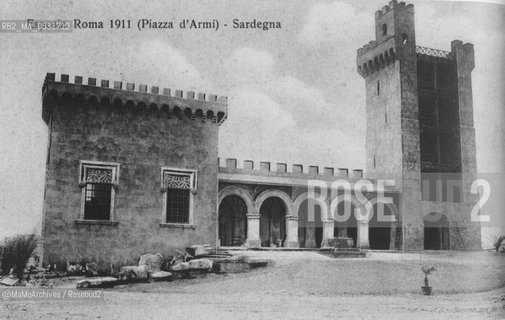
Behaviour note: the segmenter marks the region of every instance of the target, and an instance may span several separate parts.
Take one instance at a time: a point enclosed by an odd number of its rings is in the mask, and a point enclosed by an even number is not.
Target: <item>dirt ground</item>
[[[221,275],[209,274],[190,280],[178,280],[168,283],[138,284],[118,287],[104,290],[104,301],[94,302],[58,303],[15,301],[1,302],[0,319],[262,319],[492,319],[505,319],[505,255],[495,255],[489,252],[467,253],[438,253],[406,254],[373,252],[368,259],[335,259],[316,252],[279,252],[249,251],[236,253],[271,259],[269,266],[246,273]],[[433,290],[433,296],[422,296],[420,287],[423,283],[423,275],[419,267],[431,264],[438,266],[430,280]],[[75,288],[75,280],[58,282],[60,288]]]

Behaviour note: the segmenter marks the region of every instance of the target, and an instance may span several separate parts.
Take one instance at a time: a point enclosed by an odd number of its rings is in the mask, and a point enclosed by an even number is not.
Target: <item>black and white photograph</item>
[[[1,0],[0,15],[0,319],[432,319],[505,319],[505,2],[501,0],[476,1],[298,0],[155,0],[151,1]]]

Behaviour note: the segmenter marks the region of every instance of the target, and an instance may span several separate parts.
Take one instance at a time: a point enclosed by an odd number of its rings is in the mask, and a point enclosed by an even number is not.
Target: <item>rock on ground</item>
[[[120,268],[119,277],[122,280],[134,280],[147,279],[151,276],[150,275],[149,269],[147,265],[143,265],[139,266],[124,266]]]
[[[150,272],[156,272],[161,270],[161,266],[163,262],[163,256],[159,253],[155,253],[157,254],[145,254],[140,257],[138,265],[141,266],[146,265],[148,268]]]
[[[207,259],[196,259],[189,261],[190,270],[191,269],[206,269],[211,270],[213,262],[211,260]]]
[[[118,279],[113,277],[101,277],[97,278],[86,278],[88,279],[78,281],[76,287],[79,288],[86,288],[101,287],[105,287],[112,286],[116,283],[117,283]]]

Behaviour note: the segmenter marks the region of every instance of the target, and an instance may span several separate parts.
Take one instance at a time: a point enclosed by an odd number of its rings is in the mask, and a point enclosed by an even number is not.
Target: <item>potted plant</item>
[[[421,269],[425,275],[424,282],[424,286],[422,286],[422,290],[424,295],[431,295],[432,288],[430,285],[429,287],[428,276],[432,272],[436,270],[436,267],[434,266],[423,266]]]

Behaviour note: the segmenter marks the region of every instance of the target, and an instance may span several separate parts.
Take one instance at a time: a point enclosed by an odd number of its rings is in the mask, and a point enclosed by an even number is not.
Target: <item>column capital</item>
[[[246,216],[248,220],[251,219],[260,219],[261,215],[259,214],[254,214],[256,213],[248,214],[250,213],[246,214]]]
[[[284,219],[291,221],[298,221],[298,216],[289,215],[284,217],[286,218]]]

